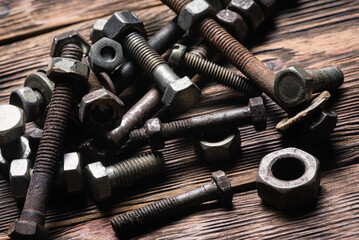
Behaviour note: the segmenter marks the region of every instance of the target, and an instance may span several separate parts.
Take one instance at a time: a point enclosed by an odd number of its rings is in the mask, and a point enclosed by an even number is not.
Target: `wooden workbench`
[[[163,152],[168,164],[167,174],[163,177],[130,190],[116,193],[110,201],[104,204],[95,204],[89,195],[75,198],[59,194],[51,200],[47,215],[46,225],[50,230],[50,239],[116,239],[109,221],[116,214],[145,205],[155,200],[174,195],[194,187],[209,180],[210,173],[220,168],[232,176],[255,171],[263,156],[275,150],[290,146],[299,147],[313,154],[321,161],[323,171],[319,199],[315,206],[305,211],[284,213],[262,203],[256,192],[254,184],[249,184],[245,190],[234,195],[233,210],[224,209],[217,203],[206,204],[167,224],[137,236],[146,239],[175,239],[179,238],[196,239],[250,239],[280,238],[285,239],[311,238],[326,239],[359,238],[359,163],[359,83],[358,79],[359,61],[359,0],[301,0],[296,4],[282,9],[252,38],[247,47],[274,72],[294,64],[310,68],[334,65],[339,66],[345,74],[345,82],[333,96],[329,106],[338,114],[338,123],[329,141],[318,146],[305,146],[298,142],[294,136],[284,137],[274,129],[276,124],[286,114],[267,98],[268,126],[267,131],[257,132],[250,126],[240,128],[242,139],[242,153],[232,164],[214,165],[201,161],[194,151],[190,139],[180,139],[169,141]],[[116,10],[132,10],[144,21],[149,36],[173,18],[174,14],[158,0],[117,1],[113,0],[52,0],[46,1],[6,0],[0,2],[0,103],[7,103],[11,91],[22,86],[25,76],[48,63],[50,47],[53,36],[62,32],[75,29],[88,38],[90,28],[98,17],[108,17]],[[201,84],[202,98],[195,108],[177,117],[181,118],[215,110],[244,105],[239,94],[213,83]],[[20,208],[12,198],[7,180],[0,176],[0,239],[7,239],[6,232],[9,224],[19,217]],[[150,150],[146,145],[141,148],[124,150],[124,155],[129,156]],[[130,92],[122,98],[125,103],[134,102]],[[33,124],[29,124],[27,129],[31,131]]]

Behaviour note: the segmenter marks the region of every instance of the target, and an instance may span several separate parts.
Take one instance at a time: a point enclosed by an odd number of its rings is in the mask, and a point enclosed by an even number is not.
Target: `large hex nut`
[[[25,198],[27,193],[27,191],[31,177],[32,173],[32,162],[28,159],[16,159],[11,162],[10,167],[9,176],[10,188],[13,196],[16,200]]]
[[[161,132],[162,130],[162,123],[159,118],[154,118],[146,121],[145,125],[145,129],[146,133],[148,136],[149,145],[150,145],[152,150],[156,150],[164,148],[165,142],[164,138]]]
[[[274,84],[274,91],[276,96],[284,105],[288,107],[292,107],[300,104],[310,99],[312,95],[314,82],[311,76],[302,68],[298,66],[292,66],[280,71],[276,74]]]
[[[257,186],[258,194],[263,201],[280,209],[290,209],[299,207],[315,201],[318,193],[320,182],[320,172],[319,161],[313,156],[297,148],[288,148],[273,152],[267,155],[261,160],[258,172],[256,184]]]
[[[260,97],[250,98],[249,101],[249,106],[251,111],[252,121],[254,127],[257,131],[261,131],[266,129],[266,113],[265,106],[263,100],[263,98],[259,96]]]
[[[0,105],[0,144],[2,145],[6,145],[12,142],[22,136],[25,132],[25,120],[23,112],[23,110],[16,106],[7,104],[3,104],[5,105]]]
[[[167,85],[161,100],[164,105],[169,108],[171,112],[176,113],[184,112],[194,105],[198,101],[200,97],[200,91],[198,87],[187,77],[183,77]]]
[[[249,31],[248,25],[247,25],[242,17],[237,13],[231,10],[225,9],[223,9],[216,14],[216,17],[220,24],[225,28],[236,38],[241,42],[242,42],[247,38]]]
[[[91,190],[92,197],[97,201],[100,202],[104,200],[109,198],[112,194],[111,185],[108,176],[106,172],[106,168],[103,166],[101,162],[96,162],[90,164],[86,166],[85,171],[89,186]]]
[[[63,171],[66,188],[68,193],[81,193],[83,190],[84,186],[82,170],[82,166],[81,157],[80,153],[76,152],[70,152],[72,153],[68,153],[64,154],[64,160]]]
[[[48,239],[48,230],[42,225],[35,222],[29,221],[17,220],[9,226],[8,235],[11,239],[37,239],[39,240]]]
[[[228,205],[232,203],[233,195],[233,193],[229,178],[227,176],[223,171],[217,171],[212,173],[212,178],[216,185],[217,185],[218,191],[219,196],[220,194],[220,199],[223,203]]]
[[[85,55],[89,52],[90,45],[87,42],[78,32],[74,31],[70,31],[61,34],[54,37],[53,42],[51,48],[50,55],[53,59],[55,57],[60,57],[63,47],[67,45],[68,44],[73,43],[79,46],[82,50]]]
[[[107,90],[105,89],[99,89],[88,94],[83,97],[80,104],[79,117],[81,122],[88,126],[93,128],[96,131],[101,132],[109,130],[114,128],[120,125],[124,111],[124,105],[122,101],[116,96]]]
[[[123,37],[124,37],[130,32],[136,31],[140,33],[140,34],[144,36],[146,34],[145,31],[143,23],[133,12],[129,11],[118,11],[120,12],[115,12],[107,22],[104,27],[104,35],[109,38],[120,41],[119,40]]]
[[[92,44],[96,43],[98,41],[105,36],[103,31],[104,27],[107,22],[107,20],[105,19],[98,19],[90,30],[90,39],[92,42]]]
[[[89,57],[89,62],[92,69],[96,72],[107,72],[109,73],[113,71],[122,63],[123,59],[123,53],[121,44],[111,39],[104,37],[91,46]]]
[[[234,133],[226,136],[221,140],[217,140],[218,138],[214,141],[213,140],[207,141],[209,140],[200,140],[195,143],[195,149],[199,156],[206,161],[214,163],[221,163],[226,162],[232,160],[240,152],[241,146],[241,139],[239,130],[236,128],[232,131],[236,131]]]
[[[263,12],[257,3],[253,0],[231,0],[227,7],[227,8],[236,12],[240,14],[244,19],[252,31],[258,28],[263,22],[265,17]]]
[[[185,7],[180,13],[178,16],[178,20],[177,21],[178,25],[182,30],[187,31],[187,33],[191,36],[198,36],[198,31],[196,31],[195,26],[198,22],[208,16],[215,16],[216,12],[215,8],[205,0],[193,0],[185,6]]]

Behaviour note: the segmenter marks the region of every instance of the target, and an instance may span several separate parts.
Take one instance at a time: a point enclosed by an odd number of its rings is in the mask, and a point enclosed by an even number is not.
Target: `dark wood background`
[[[285,137],[275,130],[275,125],[285,114],[267,98],[268,130],[258,133],[250,126],[240,128],[242,139],[242,153],[232,164],[220,165],[210,165],[200,160],[195,153],[190,139],[169,140],[163,152],[168,164],[168,170],[165,176],[127,191],[117,192],[108,203],[97,205],[89,197],[75,198],[59,193],[52,199],[48,210],[46,227],[50,228],[50,239],[116,239],[109,221],[116,214],[145,205],[153,201],[185,191],[209,180],[210,173],[218,169],[224,170],[231,176],[247,175],[253,176],[262,157],[275,150],[290,146],[299,147],[313,154],[321,161],[323,173],[319,198],[317,204],[306,211],[285,213],[265,205],[258,196],[254,184],[248,184],[247,188],[234,194],[233,210],[224,209],[217,203],[206,204],[174,221],[138,236],[145,239],[219,239],[262,239],[335,238],[339,239],[348,238],[359,239],[359,195],[358,191],[359,117],[358,85],[359,39],[359,0],[302,0],[288,8],[283,8],[256,34],[249,40],[248,48],[274,71],[296,64],[309,68],[336,65],[342,69],[345,75],[345,82],[333,96],[330,105],[338,115],[338,123],[329,141],[317,146],[306,146],[297,141],[295,136]],[[109,17],[114,10],[133,10],[144,22],[150,36],[173,18],[174,14],[158,0],[117,1],[113,0],[45,0],[2,0],[0,6],[0,103],[7,103],[11,91],[22,86],[25,76],[48,63],[50,46],[53,36],[62,32],[75,29],[88,38],[89,29],[98,17]],[[213,83],[201,84],[202,98],[195,108],[184,114],[179,118],[246,104],[237,93]],[[0,239],[7,239],[6,232],[9,224],[19,217],[20,208],[12,198],[7,181],[0,176]],[[135,149],[127,149],[123,155],[129,156],[150,150],[146,145]],[[134,100],[130,93],[122,97],[126,104]]]

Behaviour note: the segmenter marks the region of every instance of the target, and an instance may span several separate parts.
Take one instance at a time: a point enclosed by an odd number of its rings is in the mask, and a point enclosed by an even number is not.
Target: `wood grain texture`
[[[323,238],[336,237],[340,234],[357,235],[358,225],[355,220],[357,213],[356,175],[358,170],[359,139],[358,100],[359,36],[358,32],[359,16],[359,2],[354,0],[322,0],[318,1],[300,0],[294,7],[280,11],[270,23],[253,37],[249,46],[251,51],[270,68],[276,71],[294,64],[310,68],[332,65],[341,67],[345,75],[345,83],[333,96],[331,106],[338,115],[338,124],[329,141],[319,146],[308,146],[298,141],[295,135],[283,136],[275,130],[275,125],[285,114],[270,100],[266,98],[268,117],[268,130],[261,132],[255,132],[252,126],[241,127],[242,145],[241,155],[232,164],[220,165],[209,165],[199,159],[193,149],[191,139],[186,138],[168,141],[163,153],[168,164],[168,170],[165,176],[127,191],[119,192],[107,203],[96,205],[89,196],[82,198],[75,198],[61,195],[60,191],[53,196],[47,215],[47,226],[52,229],[52,238],[61,239],[97,239],[99,235],[104,239],[114,239],[109,222],[110,217],[118,213],[142,206],[156,200],[173,195],[207,181],[211,172],[220,168],[232,176],[255,171],[261,158],[268,153],[289,146],[299,147],[313,154],[321,161],[325,175],[322,192],[317,208],[300,216],[285,216],[281,213],[262,205],[254,190],[235,195],[233,211],[223,211],[215,205],[202,207],[196,213],[147,235],[148,239],[164,239],[184,237],[189,239],[198,238],[204,239],[221,237],[250,238],[264,238],[268,235],[274,238]],[[26,75],[47,64],[49,60],[49,51],[52,37],[57,34],[69,30],[75,29],[88,38],[89,28],[95,20],[87,21],[0,47],[0,101],[6,104],[10,92],[22,84]],[[178,118],[185,117],[246,104],[238,93],[212,83],[206,85],[201,83],[203,96],[196,107]],[[139,5],[130,7],[143,19],[150,36],[174,16],[166,7],[156,3],[150,7],[142,2],[135,2]],[[9,223],[19,216],[19,208],[12,199],[7,181],[0,178],[0,236],[4,236]],[[136,148],[126,147],[123,152],[123,158],[150,150],[146,145]],[[133,95],[125,96],[123,100],[131,99]]]

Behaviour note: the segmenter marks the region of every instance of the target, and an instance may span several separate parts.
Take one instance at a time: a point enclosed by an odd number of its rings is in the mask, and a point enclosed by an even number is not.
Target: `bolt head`
[[[115,68],[121,64],[123,60],[123,55],[122,48],[121,44],[111,39],[104,37],[91,46],[89,54],[89,62],[92,69],[96,72],[111,72],[115,70]]]
[[[28,159],[15,159],[10,163],[9,179],[11,191],[13,196],[16,200],[25,198],[26,197],[27,191],[31,178],[31,174],[32,162]]]
[[[220,199],[224,204],[229,205],[232,203],[233,195],[233,193],[230,181],[226,174],[222,171],[217,171],[212,173],[212,180],[214,181],[218,188],[218,194],[220,195]]]
[[[68,193],[81,193],[83,190],[84,185],[83,180],[82,167],[81,154],[77,152],[70,152],[72,153],[68,153],[64,154],[64,167],[63,171],[66,188]]]
[[[192,107],[200,98],[200,91],[196,84],[195,84],[187,77],[183,77],[169,84],[165,90],[162,99],[163,104],[170,109],[171,112],[176,113],[180,113],[185,111]]]
[[[8,235],[12,239],[27,239],[40,240],[44,240],[48,239],[48,230],[42,225],[35,222],[19,220],[17,220],[9,226]]]
[[[230,10],[232,10],[240,14],[246,20],[249,27],[253,30],[257,29],[264,20],[265,19],[263,11],[261,9],[257,3],[253,0],[231,0],[227,7]]]
[[[100,202],[111,197],[112,193],[111,186],[108,176],[106,172],[106,168],[103,166],[101,162],[96,162],[90,164],[86,166],[85,171],[89,186],[90,187],[92,196],[95,200],[95,201]]]
[[[156,150],[164,148],[165,142],[161,132],[162,130],[162,123],[159,118],[154,118],[146,121],[145,126],[146,134],[148,135],[149,139],[149,143],[151,147],[152,150]]]
[[[40,117],[41,107],[41,103],[38,98],[34,91],[31,88],[27,87],[23,87],[15,90],[11,92],[10,97],[10,104],[14,105],[20,108],[24,111],[24,116],[26,120],[26,122],[34,121],[39,115]]]
[[[37,72],[29,74],[26,78],[24,82],[24,87],[28,87],[41,93],[42,98],[43,96],[44,108],[50,103],[50,101],[53,93],[54,87],[55,86],[53,82],[49,80],[50,79],[46,76],[46,72],[47,68],[43,68],[45,69],[39,69]]]
[[[79,45],[85,55],[89,52],[90,46],[87,42],[78,32],[74,31],[70,31],[61,34],[54,37],[53,42],[51,48],[50,55],[52,58],[61,56],[61,53],[64,46],[70,43],[73,43]]]
[[[292,66],[288,68],[278,72],[276,75],[274,85],[274,91],[276,96],[285,106],[289,107],[293,107],[298,105],[311,99],[312,94],[313,90],[313,80],[311,76],[302,68],[298,66]]]
[[[103,31],[104,27],[107,22],[107,20],[105,19],[98,19],[90,30],[90,38],[93,44],[100,40],[100,39],[104,37],[104,33]]]
[[[266,112],[264,103],[262,97],[257,97],[253,98],[250,98],[249,101],[249,106],[251,111],[252,119],[253,124],[255,129],[258,131],[265,130],[266,128]]]
[[[103,32],[104,30],[104,35],[107,37],[118,41],[124,37],[130,32],[136,31],[143,35],[146,35],[143,23],[133,12],[129,11],[118,11],[120,12],[115,12],[107,22],[104,27]]]
[[[265,15],[267,18],[273,15],[277,6],[277,1],[275,0],[258,0],[257,2],[260,7],[261,7],[265,14]]]
[[[23,110],[16,106],[7,104],[3,104],[5,105],[0,105],[0,143],[1,145],[5,145],[13,141],[22,136],[25,132],[25,120],[23,112]]]
[[[116,127],[121,124],[122,118],[124,111],[124,104],[118,97],[107,90],[103,88],[89,93],[83,97],[80,104],[79,115],[80,121],[91,128],[97,132],[102,132],[110,130]]]
[[[184,45],[176,43],[173,47],[168,60],[168,64],[173,67],[177,67],[182,64],[186,53],[187,47]]]
[[[243,19],[239,14],[231,10],[225,9],[223,9],[216,14],[216,17],[219,22],[224,28],[228,29],[228,31],[240,41],[244,41],[247,37],[249,32],[249,30],[248,26]]]

